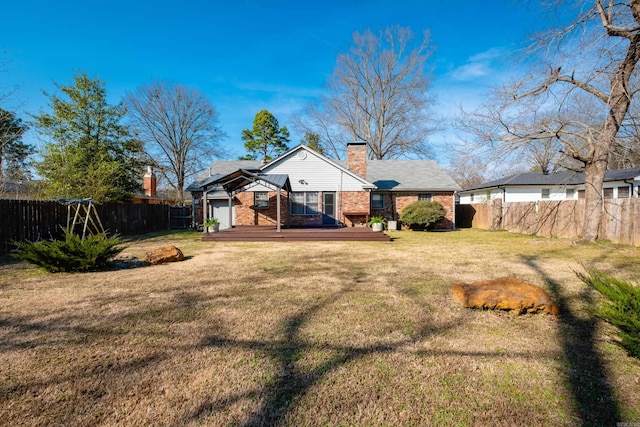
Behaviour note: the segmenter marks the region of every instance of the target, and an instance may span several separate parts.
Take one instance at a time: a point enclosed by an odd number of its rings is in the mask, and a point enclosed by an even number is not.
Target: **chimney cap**
[[[356,145],[356,146],[361,145],[365,145],[368,143],[364,141],[357,141],[359,142],[353,141],[355,142],[351,142],[347,143],[347,146]]]

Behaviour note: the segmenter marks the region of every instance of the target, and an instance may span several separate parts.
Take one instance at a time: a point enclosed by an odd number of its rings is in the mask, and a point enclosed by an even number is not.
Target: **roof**
[[[434,160],[367,160],[367,177],[362,177],[348,170],[346,160],[331,160],[302,145],[298,145],[286,153],[266,164],[259,161],[216,161],[200,175],[198,180],[187,187],[187,191],[200,191],[207,186],[234,172],[244,169],[250,172],[257,173],[268,170],[280,161],[296,151],[304,149],[324,159],[329,163],[362,181],[366,188],[375,188],[379,191],[390,191],[399,192],[404,191],[419,192],[458,191],[462,189]],[[267,176],[271,177],[276,176],[271,174],[260,174],[261,177]],[[215,186],[209,188],[209,192],[215,190]],[[222,191],[222,186],[216,188]]]
[[[196,180],[187,187],[185,191],[201,191],[202,187],[222,177],[240,169],[251,170],[257,170],[261,167],[262,163],[261,161],[251,160],[236,160],[234,161],[216,161],[211,164],[210,167],[201,172],[196,178]]]
[[[369,160],[367,163],[367,179],[375,184],[378,190],[387,191],[457,191],[462,189],[434,160]]]
[[[569,171],[562,171],[548,174],[544,174],[539,172],[527,172],[488,182],[466,189],[465,191],[507,186],[543,186],[550,185],[554,186],[563,185],[578,185],[586,183],[584,173]],[[640,177],[640,167],[624,169],[607,171],[605,177],[605,182],[629,180]]]
[[[269,186],[273,186],[279,189],[283,189],[287,191],[291,191],[288,175],[278,174],[263,174],[253,171],[243,169],[239,169],[226,175],[220,175],[220,177],[210,182],[211,188],[216,189],[222,186],[227,193],[233,193],[239,191],[237,190],[243,191],[246,186],[256,183],[260,183]]]

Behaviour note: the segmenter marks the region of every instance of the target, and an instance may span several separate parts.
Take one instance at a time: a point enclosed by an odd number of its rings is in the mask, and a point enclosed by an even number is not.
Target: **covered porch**
[[[203,185],[203,223],[208,219],[210,208],[209,192],[213,191],[217,193],[216,188],[222,187],[227,196],[227,215],[226,222],[230,228],[234,226],[234,198],[239,194],[244,192],[253,187],[260,186],[276,192],[276,203],[275,228],[277,232],[281,232],[282,222],[282,193],[291,193],[291,187],[288,175],[284,174],[263,174],[256,171],[252,171],[243,169],[239,169],[224,176],[219,176],[211,180]],[[284,225],[288,226],[289,218],[287,214],[287,223]]]
[[[278,230],[276,226],[236,226],[236,227],[223,230],[213,233],[204,233],[203,237],[203,241],[254,242],[264,242],[271,241],[275,242],[296,241],[368,241],[387,242],[391,241],[390,236],[382,232],[374,232],[370,227],[324,227],[302,228],[283,228]]]

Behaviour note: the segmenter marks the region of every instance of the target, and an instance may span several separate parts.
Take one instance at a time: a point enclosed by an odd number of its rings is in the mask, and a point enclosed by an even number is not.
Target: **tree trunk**
[[[611,79],[611,90],[608,100],[609,110],[604,125],[602,133],[594,144],[592,161],[587,163],[585,169],[585,192],[586,206],[582,242],[595,241],[598,237],[600,224],[602,220],[603,210],[602,187],[608,163],[608,155],[615,145],[617,134],[628,111],[631,101],[629,83],[636,65],[640,59],[640,33],[628,38],[630,43],[625,57]],[[632,2],[634,19],[640,23],[640,1],[636,0]]]
[[[602,188],[606,171],[607,163],[599,161],[588,164],[585,168],[585,199],[586,205],[583,232],[581,241],[586,242],[594,241],[598,238],[600,225],[602,220],[603,210]]]

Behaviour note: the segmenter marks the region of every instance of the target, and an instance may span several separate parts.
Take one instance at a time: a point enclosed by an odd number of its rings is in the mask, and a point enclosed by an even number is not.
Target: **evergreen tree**
[[[268,110],[262,110],[255,115],[252,129],[246,129],[242,131],[242,139],[245,143],[245,147],[248,154],[240,159],[249,160],[270,160],[275,156],[282,154],[288,150],[289,134],[288,129],[284,125],[281,129],[277,120]]]
[[[320,141],[320,135],[314,132],[310,131],[306,131],[301,143],[312,149],[320,154],[324,155],[325,153]]]
[[[22,141],[22,137],[27,129],[27,125],[23,124],[21,119],[16,118],[14,113],[0,108],[0,181],[7,180],[15,180],[30,179],[31,175],[29,168],[29,164],[28,157],[34,153],[34,147],[27,144]]]
[[[127,128],[119,124],[126,111],[121,105],[112,106],[107,104],[105,87],[103,82],[96,78],[91,80],[86,74],[74,75],[73,85],[55,85],[68,99],[50,94],[52,112],[34,116],[37,129],[50,138],[43,151],[43,160],[37,164],[38,171],[44,179],[44,194],[51,197],[80,198],[91,198],[97,202],[127,200],[140,189],[141,164],[139,160],[142,152],[142,144],[130,136]]]

